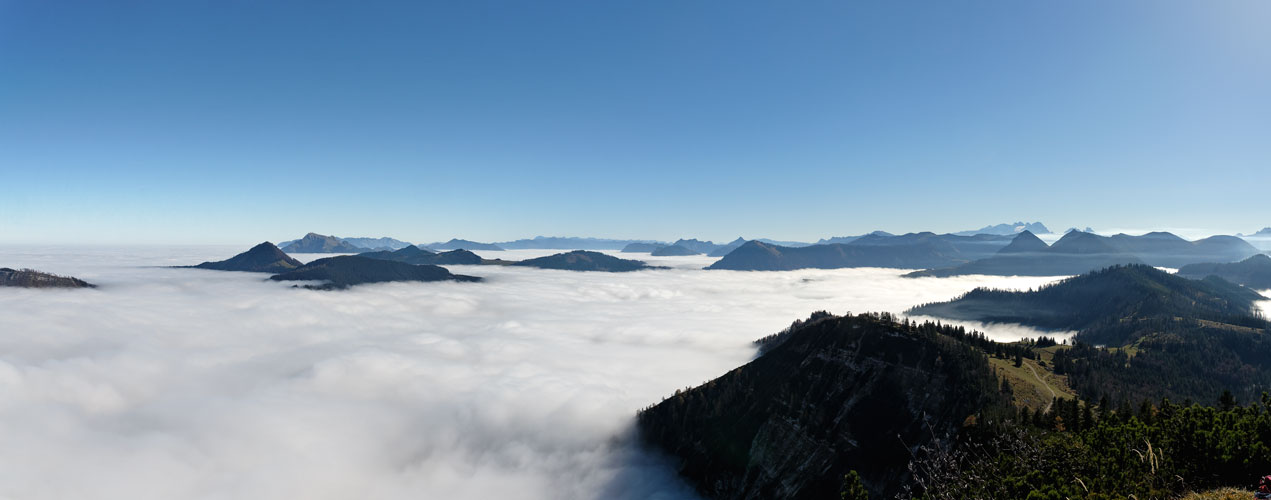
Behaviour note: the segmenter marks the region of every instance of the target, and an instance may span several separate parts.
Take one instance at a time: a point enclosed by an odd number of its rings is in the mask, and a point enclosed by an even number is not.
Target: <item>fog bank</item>
[[[900,311],[919,303],[948,299],[978,286],[1034,288],[1051,278],[967,277],[904,279],[900,270],[860,269],[765,272],[701,271],[713,258],[618,254],[674,269],[631,273],[583,273],[494,266],[449,266],[453,272],[487,277],[484,283],[414,283],[371,285],[335,292],[301,290],[266,280],[267,275],[158,267],[223,259],[243,249],[226,247],[132,248],[0,247],[0,266],[27,267],[80,277],[100,286],[92,290],[0,290],[0,498],[238,499],[243,498],[683,498],[692,496],[663,462],[630,444],[633,413],[680,388],[704,382],[748,361],[755,354],[751,342],[821,308],[833,312]],[[990,325],[994,338],[1036,334],[1028,329]],[[543,255],[552,251],[481,252],[504,259]]]

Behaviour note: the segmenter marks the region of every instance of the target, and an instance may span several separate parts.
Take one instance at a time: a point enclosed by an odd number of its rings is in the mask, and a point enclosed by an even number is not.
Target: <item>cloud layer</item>
[[[1050,279],[983,277],[903,279],[901,271],[872,269],[762,273],[699,270],[713,259],[702,257],[642,258],[674,269],[621,274],[583,273],[517,268],[452,266],[451,271],[488,277],[485,283],[383,284],[336,292],[297,290],[254,274],[154,267],[222,259],[242,249],[218,247],[154,248],[0,248],[0,265],[75,275],[101,286],[93,291],[0,290],[0,498],[238,499],[247,498],[685,498],[693,495],[663,462],[634,446],[629,435],[634,412],[681,388],[699,384],[746,362],[755,353],[750,342],[821,308],[832,312],[899,311],[919,303],[948,299],[979,285],[1032,288]],[[1004,339],[1036,332],[991,325],[989,333]],[[518,259],[544,252],[493,252],[489,256]]]

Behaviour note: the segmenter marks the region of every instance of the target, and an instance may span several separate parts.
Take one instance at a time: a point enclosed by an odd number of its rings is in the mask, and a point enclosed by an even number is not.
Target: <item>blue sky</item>
[[[868,2],[333,2],[43,2],[0,0],[0,240],[6,243],[244,243],[291,238],[310,231],[349,236],[392,236],[419,242],[449,239],[504,240],[540,234],[672,239],[682,236],[726,240],[739,236],[806,240],[880,229],[954,231],[1004,221],[1041,220],[1057,231],[1069,226],[1251,233],[1271,220],[1271,1]]]

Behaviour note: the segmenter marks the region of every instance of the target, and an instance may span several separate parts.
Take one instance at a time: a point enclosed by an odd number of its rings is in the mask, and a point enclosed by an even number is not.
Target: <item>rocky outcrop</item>
[[[55,275],[29,269],[22,269],[18,270],[7,268],[0,268],[0,287],[43,288],[92,288],[96,286],[76,278]]]

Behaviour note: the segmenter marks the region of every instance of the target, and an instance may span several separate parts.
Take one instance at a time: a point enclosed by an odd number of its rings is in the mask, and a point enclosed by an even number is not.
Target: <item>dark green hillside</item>
[[[397,250],[386,250],[360,253],[358,256],[383,260],[389,260],[414,264],[426,264],[436,253],[413,245],[410,245]]]
[[[1250,324],[1249,317],[1255,314],[1254,302],[1263,299],[1257,293],[1221,280],[1189,280],[1143,265],[1113,267],[1064,280],[1033,291],[1022,292],[978,288],[950,302],[928,304],[911,309],[908,313],[955,319],[988,322],[1017,323],[1046,329],[1063,330],[1078,330],[1108,321],[1119,321],[1130,318],[1181,317],[1239,324]]]
[[[316,260],[298,269],[273,276],[269,279],[277,281],[322,281],[322,285],[310,287],[317,289],[342,289],[361,284],[400,281],[480,281],[480,278],[452,274],[446,269],[431,265],[415,265],[399,262],[355,256],[339,256]]]
[[[304,266],[301,262],[291,257],[270,242],[264,242],[242,253],[223,261],[201,263],[192,267],[213,270],[278,273],[284,272]]]
[[[1179,269],[1178,275],[1190,278],[1203,278],[1209,276],[1217,276],[1231,282],[1236,283],[1260,290],[1271,289],[1271,257],[1265,254],[1259,254],[1240,262],[1224,264],[1208,263],[1188,265]]]
[[[638,423],[645,440],[680,459],[680,473],[709,498],[766,499],[837,498],[843,475],[855,469],[875,496],[895,493],[908,479],[907,465],[912,447],[951,439],[966,423],[988,417],[985,408],[1003,408],[1006,403],[983,352],[955,338],[956,328],[899,324],[886,315],[836,317],[824,315],[796,325],[780,343],[755,360],[697,388],[682,391],[639,414]]]
[[[511,263],[509,265],[561,270],[615,272],[628,272],[656,268],[646,265],[643,261],[622,259],[598,252],[579,250],[563,253]]]

